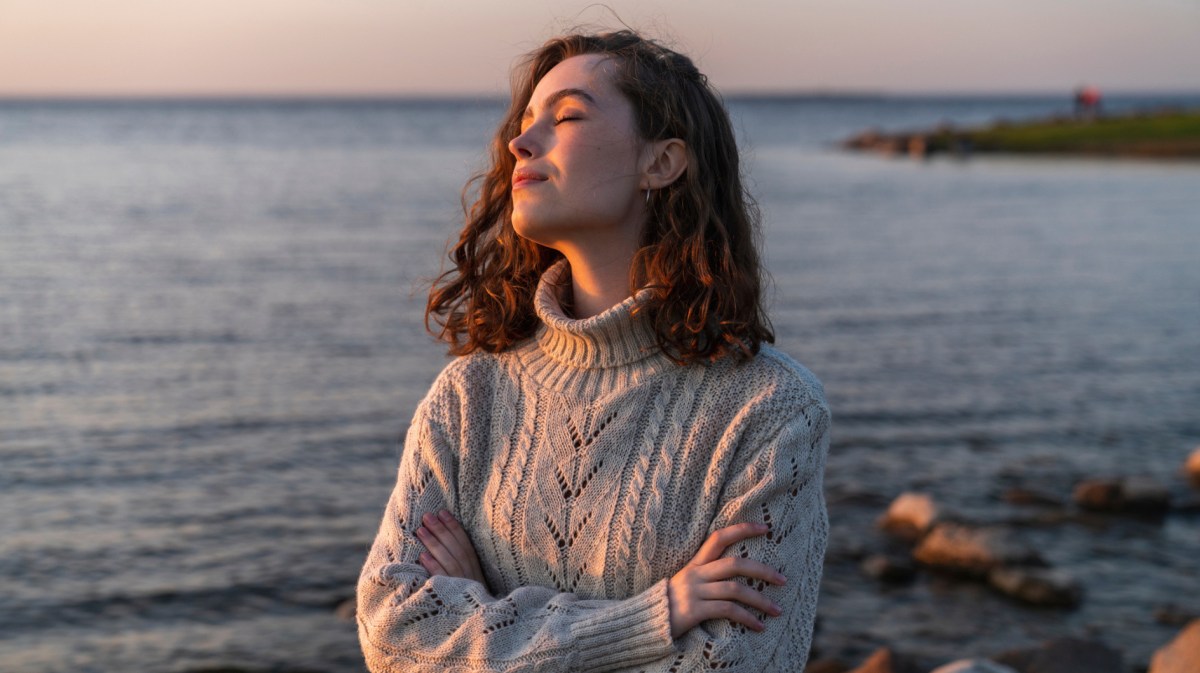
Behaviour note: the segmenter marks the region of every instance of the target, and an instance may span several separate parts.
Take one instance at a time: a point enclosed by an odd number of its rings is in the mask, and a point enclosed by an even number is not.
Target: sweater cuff
[[[577,644],[577,661],[583,670],[599,672],[624,666],[633,666],[673,654],[676,650],[670,627],[670,614],[667,588],[669,580],[664,578],[640,594],[591,613],[587,618],[573,623],[571,630]]]

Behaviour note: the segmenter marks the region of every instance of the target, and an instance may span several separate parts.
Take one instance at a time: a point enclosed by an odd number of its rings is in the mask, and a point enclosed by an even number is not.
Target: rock
[[[924,536],[934,524],[938,516],[938,509],[931,496],[923,493],[907,492],[900,494],[891,504],[885,514],[878,520],[877,525],[887,533],[914,542]]]
[[[1168,644],[1156,651],[1151,661],[1149,673],[1196,673],[1200,668],[1200,618],[1191,622],[1172,640]]]
[[[849,673],[920,673],[919,668],[909,659],[898,654],[889,648],[885,647],[877,650],[857,668],[852,669]]]
[[[995,567],[988,574],[989,584],[1003,593],[1018,600],[1035,605],[1053,607],[1076,607],[1082,598],[1083,590],[1081,584],[1074,578],[1061,570],[1046,568],[1016,567]]]
[[[1184,471],[1194,486],[1200,487],[1200,445],[1193,450],[1193,451],[1185,462]]]
[[[1037,647],[1006,652],[991,658],[996,662],[1009,666],[1020,673],[1125,673],[1121,653],[1100,642],[1071,638],[1060,638],[1048,641]]]
[[[848,667],[840,661],[833,659],[819,659],[814,661],[810,661],[804,669],[804,673],[846,673]]]
[[[1007,666],[985,659],[963,659],[940,666],[930,673],[1016,673],[1015,670]]]
[[[910,558],[883,554],[874,554],[863,560],[860,567],[865,574],[873,579],[886,583],[903,583],[911,581],[915,577],[916,569]]]
[[[1121,490],[1119,481],[1112,479],[1089,479],[1076,484],[1073,491],[1072,498],[1077,505],[1085,509],[1100,511],[1109,511],[1114,510],[1119,506]]]
[[[1019,505],[1050,506],[1057,507],[1063,504],[1060,499],[1052,495],[1034,490],[1018,487],[1014,487],[1006,490],[1001,496],[1002,500],[1010,504]]]
[[[929,566],[982,578],[993,568],[999,566],[1013,566],[1029,564],[1043,565],[1042,560],[1034,550],[1016,538],[1009,529],[997,527],[973,527],[962,524],[939,523],[927,534],[913,552],[915,560]]]
[[[1170,494],[1165,486],[1151,477],[1133,476],[1119,479],[1089,479],[1078,483],[1073,490],[1073,500],[1080,507],[1088,510],[1108,512],[1148,513],[1162,512],[1167,509],[1170,503]]]
[[[1172,626],[1181,626],[1195,619],[1200,618],[1200,614],[1172,603],[1160,605],[1155,607],[1153,615],[1156,622],[1160,624]]]

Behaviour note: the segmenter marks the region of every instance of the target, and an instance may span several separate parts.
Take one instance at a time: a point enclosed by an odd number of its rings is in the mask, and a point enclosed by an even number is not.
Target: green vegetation
[[[926,137],[926,152],[964,152],[1048,153],[1156,157],[1200,158],[1200,111],[1173,111],[1116,117],[1078,118],[1064,118],[1023,123],[998,124],[985,129],[964,130],[942,129],[929,133]]]

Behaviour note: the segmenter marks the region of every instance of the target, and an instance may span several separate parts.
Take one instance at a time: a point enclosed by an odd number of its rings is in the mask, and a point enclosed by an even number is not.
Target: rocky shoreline
[[[975,522],[945,510],[929,493],[905,492],[896,497],[878,519],[875,526],[886,539],[885,551],[863,552],[859,567],[863,574],[883,586],[910,583],[921,573],[945,574],[964,582],[982,584],[1030,610],[1074,610],[1093,592],[1105,589],[1086,587],[1066,569],[1052,567],[1022,535],[1022,527],[1029,524],[1054,525],[1092,516],[1160,518],[1170,514],[1200,514],[1200,446],[1185,461],[1180,471],[1193,490],[1181,497],[1173,494],[1170,486],[1145,476],[1087,478],[1076,483],[1068,504],[1054,494],[1019,488],[1006,489],[1002,497],[1010,503],[1038,508],[1043,512],[1030,520],[1001,522]],[[1194,673],[1200,670],[1200,615],[1176,604],[1159,605],[1147,618],[1161,624],[1181,627],[1173,638],[1163,644],[1148,662],[1127,662],[1120,649],[1102,640],[1083,637],[1049,638],[1037,646],[989,653],[963,653],[965,658],[939,664],[905,651],[903,643],[879,647],[863,660],[853,664],[843,653],[826,653],[816,646],[804,673]]]
[[[948,123],[932,129],[902,132],[886,132],[870,129],[842,141],[840,145],[843,149],[876,153],[888,156],[907,156],[917,158],[945,155],[961,158],[991,153],[1093,156],[1200,160],[1200,111],[1192,110],[1164,109],[1117,116],[1064,116],[1015,123],[1002,120],[988,127],[958,128]]]

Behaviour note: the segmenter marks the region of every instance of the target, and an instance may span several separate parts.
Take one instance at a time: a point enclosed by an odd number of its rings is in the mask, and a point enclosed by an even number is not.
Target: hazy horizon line
[[[228,101],[300,101],[304,100],[357,101],[437,101],[502,102],[508,100],[508,94],[489,92],[245,92],[66,92],[44,93],[0,91],[0,101]],[[980,98],[1021,98],[1070,97],[1075,89],[1038,88],[997,90],[865,89],[819,87],[798,89],[736,89],[719,92],[723,98],[734,100],[816,98],[875,99],[894,97]],[[1104,97],[1137,97],[1152,96],[1177,97],[1200,96],[1200,89],[1100,89]]]

